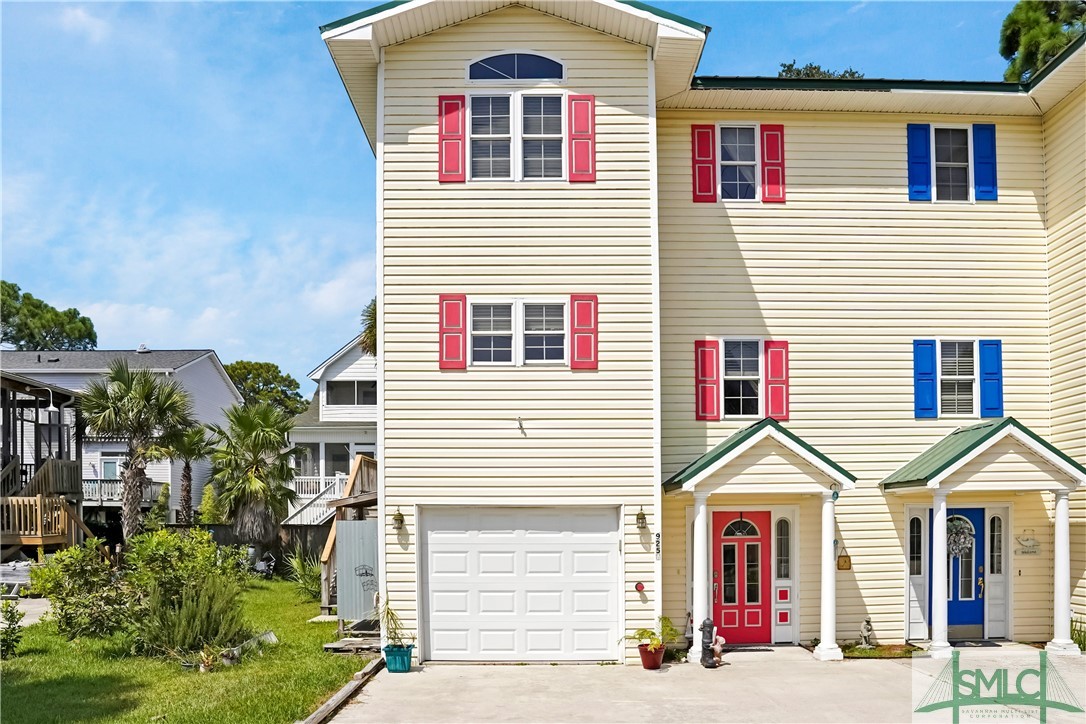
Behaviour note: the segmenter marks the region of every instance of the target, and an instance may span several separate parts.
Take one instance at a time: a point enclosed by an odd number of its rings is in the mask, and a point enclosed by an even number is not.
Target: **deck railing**
[[[7,497],[0,499],[0,537],[5,545],[50,545],[68,542],[71,526],[63,499],[59,497],[38,495],[33,497]]]
[[[123,481],[114,479],[82,479],[82,489],[84,500],[84,505],[100,505],[108,503],[120,504],[123,499]],[[163,483],[151,481],[149,485],[145,486],[141,498],[141,504],[154,504],[161,492]]]
[[[346,484],[347,479],[347,475],[342,473],[331,476],[295,476],[288,486],[294,490],[297,494],[299,499],[303,499],[318,495],[331,484],[338,482],[340,492]]]
[[[79,461],[55,459],[47,459],[37,470],[22,494],[28,496],[39,495],[78,495],[82,492],[81,479],[81,466]]]

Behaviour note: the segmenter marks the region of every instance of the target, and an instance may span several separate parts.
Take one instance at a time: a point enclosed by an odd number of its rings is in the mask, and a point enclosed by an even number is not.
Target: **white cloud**
[[[851,14],[858,12],[863,9],[868,5],[868,2],[864,1],[866,2],[861,2],[850,7],[847,12]]]
[[[374,288],[374,265],[371,259],[364,258],[348,262],[339,269],[334,277],[320,284],[307,286],[304,296],[305,304],[315,314],[327,316],[341,314],[344,309],[356,310],[360,315],[362,308],[372,299]]]
[[[91,14],[83,7],[65,7],[60,16],[60,24],[62,28],[72,33],[84,36],[93,43],[99,43],[106,39],[110,32],[110,24],[105,20]]]

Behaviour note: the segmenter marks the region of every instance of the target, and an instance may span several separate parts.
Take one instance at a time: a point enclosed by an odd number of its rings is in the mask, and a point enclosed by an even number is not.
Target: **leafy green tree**
[[[288,436],[293,426],[293,418],[277,406],[263,402],[241,406],[236,405],[226,410],[226,426],[210,426],[215,446],[212,454],[213,480],[218,489],[221,503],[239,539],[250,543],[267,544],[275,539],[280,523],[286,516],[290,504],[297,496],[289,486],[294,474],[291,457],[300,452],[300,448],[291,448],[288,443]]]
[[[101,435],[123,437],[127,442],[127,460],[122,469],[122,530],[125,541],[138,533],[140,528],[142,491],[147,483],[146,470],[147,463],[169,457],[167,441],[176,437],[181,430],[193,426],[191,398],[177,380],[158,375],[146,369],[132,370],[123,359],[116,359],[111,365],[108,373],[88,386],[81,399],[81,410],[88,426]]]
[[[801,67],[797,67],[795,59],[789,63],[781,63],[778,78],[826,79],[863,79],[864,74],[850,67],[842,71],[837,71],[823,68],[818,64],[809,63]]]
[[[97,345],[97,337],[92,321],[74,308],[61,311],[26,292],[21,292],[19,285],[6,281],[0,281],[0,342],[12,345],[16,350],[94,350]]]
[[[155,502],[144,518],[143,523],[144,530],[149,531],[155,531],[162,530],[165,526],[168,519],[170,496],[170,489],[168,484],[164,484],[161,488],[160,492]]]
[[[246,405],[258,403],[269,403],[282,409],[292,416],[307,410],[308,402],[299,392],[299,382],[290,375],[282,372],[278,365],[268,362],[258,362],[241,360],[224,366],[225,370],[238,389]]]
[[[208,525],[224,524],[226,519],[226,514],[221,505],[214,483],[209,480],[205,485],[203,491],[203,495],[199,511],[199,520],[201,524]]]
[[[1009,63],[1004,75],[1005,80],[1023,82],[1027,81],[1065,48],[1076,37],[1086,31],[1086,0],[1063,2],[1055,0],[1020,0],[1004,20],[1000,33],[999,52]]]
[[[377,301],[375,296],[367,305],[364,309],[362,315],[362,324],[363,328],[360,340],[360,347],[363,353],[375,357],[377,353]]]
[[[194,426],[185,430],[169,441],[170,457],[175,460],[180,460],[182,464],[179,495],[178,524],[190,525],[193,521],[192,486],[192,464],[197,461],[205,459],[210,457],[213,447],[206,428],[202,426]]]

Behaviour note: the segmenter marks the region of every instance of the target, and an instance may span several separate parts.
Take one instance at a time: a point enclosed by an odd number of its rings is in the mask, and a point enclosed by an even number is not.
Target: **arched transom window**
[[[724,529],[722,533],[722,537],[757,537],[759,534],[757,527],[749,521],[740,518],[729,523]]]
[[[515,52],[491,56],[469,64],[469,80],[561,80],[564,76],[562,63],[536,54]]]

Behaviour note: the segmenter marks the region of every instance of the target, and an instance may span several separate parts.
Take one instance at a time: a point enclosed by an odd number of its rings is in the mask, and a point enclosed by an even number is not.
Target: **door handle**
[[[980,577],[978,580],[979,589],[980,589],[979,595],[979,599],[983,599],[984,595],[984,589],[985,585],[984,578]]]
[[[718,603],[718,583],[714,581],[713,586],[713,600],[714,604]]]

